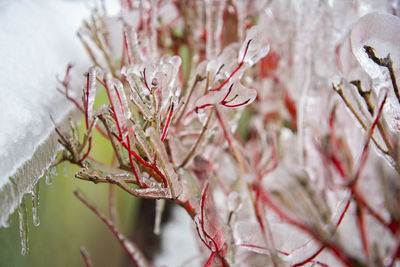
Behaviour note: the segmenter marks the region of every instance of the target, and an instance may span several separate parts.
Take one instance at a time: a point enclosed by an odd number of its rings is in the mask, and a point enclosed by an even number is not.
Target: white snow
[[[38,179],[51,160],[58,147],[54,133],[50,114],[58,124],[70,113],[73,107],[56,89],[58,85],[56,77],[63,77],[67,64],[71,62],[75,64],[74,73],[82,73],[89,65],[89,59],[75,34],[83,18],[89,15],[89,7],[81,2],[76,2],[56,0],[24,0],[20,1],[1,1],[0,6],[0,48],[1,67],[0,80],[0,220],[0,225],[5,225],[7,219],[17,206],[23,194],[32,190],[32,186]],[[75,91],[81,92],[80,77],[74,87]],[[13,186],[8,177],[13,177],[17,185]]]

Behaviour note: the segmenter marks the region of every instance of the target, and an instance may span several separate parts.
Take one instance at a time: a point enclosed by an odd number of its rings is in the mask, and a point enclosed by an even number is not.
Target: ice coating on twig
[[[257,96],[257,92],[255,89],[247,88],[244,86],[238,81],[236,81],[232,86],[232,88],[229,94],[230,95],[227,95],[222,104],[228,107],[244,106],[249,104],[253,102],[256,98]]]
[[[400,18],[384,13],[375,12],[364,16],[360,19],[352,29],[350,35],[352,52],[358,61],[363,70],[373,79],[374,83],[372,89],[377,95],[383,90],[391,88],[383,114],[392,131],[396,132],[400,132],[400,106],[398,105],[400,101],[398,88],[395,89],[392,84],[390,74],[387,67],[382,66],[373,61],[367,51],[366,45],[374,50],[369,52],[370,54],[374,53],[377,58],[384,60],[391,61],[393,73],[395,76],[394,81],[398,86],[400,83],[400,52],[398,48],[400,41]]]
[[[400,18],[386,13],[375,12],[366,15],[360,19],[358,21],[351,31],[351,48],[361,67],[369,74],[371,78],[375,79],[381,76],[385,69],[375,63],[370,59],[365,51],[364,46],[367,45],[373,47],[377,56],[383,58],[390,54],[391,59],[395,62],[395,72],[400,73],[400,52],[398,48],[400,41]],[[398,75],[397,80],[400,81],[400,75]]]
[[[131,95],[131,99],[138,108],[141,113],[142,111],[143,116],[148,120],[152,121],[153,120],[152,115],[150,110],[147,106],[143,101],[140,96],[135,85],[135,82],[133,77],[131,76],[133,75],[128,75],[127,78],[129,84],[131,88],[131,92],[130,97]]]
[[[216,91],[211,91],[209,92],[205,95],[199,98],[196,102],[196,107],[201,107],[205,108],[208,106],[214,105],[219,103],[223,100],[229,89],[228,86],[225,86],[222,90]]]
[[[148,143],[146,139],[145,133],[140,125],[136,125],[132,128],[134,129],[135,137],[137,142],[143,150],[149,160],[150,160],[154,157],[154,153],[153,149]]]
[[[89,68],[88,79],[88,87],[86,93],[86,99],[88,119],[88,125],[92,121],[94,114],[93,110],[93,106],[95,101],[96,93],[96,78],[97,74],[96,69],[95,67],[91,67]]]
[[[127,101],[122,83],[117,79],[113,79],[113,88],[111,88],[110,94],[113,100],[114,108],[116,114],[115,114],[120,124],[120,127],[123,134],[124,134],[128,131],[129,125],[129,120],[131,116],[131,114]]]
[[[179,196],[182,190],[182,187],[178,179],[177,175],[172,166],[170,162],[164,145],[161,141],[161,137],[153,127],[149,127],[146,131],[146,135],[149,137],[154,150],[157,155],[157,159],[160,163],[164,171],[167,178],[169,187],[171,191],[172,197],[176,197]]]
[[[239,52],[238,61],[239,62],[243,61],[251,66],[253,65],[268,54],[270,47],[267,33],[263,32],[265,30],[260,26],[257,25],[250,28],[246,33],[246,38],[241,47]],[[243,58],[247,48],[247,53],[244,59]],[[248,46],[249,41],[250,45]]]

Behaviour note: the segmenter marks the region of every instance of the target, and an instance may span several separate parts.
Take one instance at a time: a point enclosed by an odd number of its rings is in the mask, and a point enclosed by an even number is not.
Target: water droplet
[[[31,194],[32,202],[32,207],[33,225],[36,226],[36,227],[40,225],[39,214],[38,215],[39,201],[39,183],[36,183]]]
[[[18,209],[19,221],[19,228],[21,244],[21,255],[26,256],[28,252],[29,249],[28,244],[28,220],[26,207],[25,202],[25,196],[24,196]]]

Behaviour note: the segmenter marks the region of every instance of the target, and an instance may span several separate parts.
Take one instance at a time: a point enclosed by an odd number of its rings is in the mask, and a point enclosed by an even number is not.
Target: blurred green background
[[[40,225],[36,227],[32,225],[31,199],[30,195],[26,195],[26,205],[28,209],[29,229],[29,251],[27,256],[22,256],[19,234],[19,221],[17,211],[10,218],[10,226],[6,228],[0,228],[0,267],[29,266],[85,266],[84,262],[80,253],[80,246],[85,246],[92,260],[94,266],[126,266],[125,253],[115,238],[103,222],[98,218],[72,194],[73,188],[79,188],[87,198],[91,202],[107,216],[109,211],[108,204],[109,185],[103,184],[96,184],[76,179],[74,175],[78,168],[68,163],[57,165],[57,176],[53,178],[53,185],[46,185],[44,178],[39,180],[40,194],[39,211]],[[115,187],[116,196],[117,224],[121,232],[127,236],[131,234],[135,226],[135,215],[138,201],[132,196]],[[90,155],[100,161],[109,164],[112,158],[112,147],[96,130],[93,137],[93,145]],[[104,90],[99,90],[95,105],[97,107],[107,99]],[[82,134],[83,129],[81,124],[80,130]]]

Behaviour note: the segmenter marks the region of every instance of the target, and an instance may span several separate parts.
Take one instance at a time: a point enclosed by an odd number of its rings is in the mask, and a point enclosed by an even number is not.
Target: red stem
[[[205,265],[203,266],[205,267],[209,267],[211,265],[212,261],[213,260],[216,253],[217,252],[213,251],[212,252],[209,257]]]
[[[346,255],[344,255],[340,248],[335,245],[330,243],[324,244],[324,243],[318,235],[307,226],[293,218],[281,210],[270,198],[266,193],[261,191],[260,195],[263,200],[281,219],[286,222],[292,225],[305,232],[314,238],[314,239],[323,244],[330,249],[343,264],[347,266],[352,266],[351,262]]]
[[[84,247],[81,247],[80,250],[82,256],[84,260],[84,262],[86,266],[86,267],[90,267],[92,266],[92,262],[87,253]]]
[[[230,75],[219,87],[215,89],[211,89],[212,91],[214,90],[218,91],[221,90],[222,87],[226,85],[235,74],[242,66],[244,64],[244,60],[248,50],[250,44],[252,40],[249,40],[246,46],[244,54],[241,61],[234,71],[230,74]]]
[[[127,135],[127,141],[129,149],[128,148],[129,154],[129,159],[132,171],[134,174],[136,178],[137,184],[138,182],[139,187],[142,187],[142,183],[141,183],[138,175],[134,166],[132,158],[132,153],[129,152],[131,151],[130,148],[131,147],[130,142],[129,135]]]
[[[133,64],[133,62],[131,52],[128,45],[127,35],[125,30],[124,29],[123,34],[124,42],[126,54],[127,54],[128,60],[129,65],[132,66]]]
[[[208,188],[209,185],[208,182],[204,189],[202,196],[201,203],[201,226],[203,234],[208,238],[209,238],[214,245],[214,250],[211,248],[212,251],[219,251],[219,249],[215,241],[206,231],[204,225],[204,219],[205,215],[204,208],[206,195]]]
[[[364,251],[368,259],[370,258],[370,250],[369,243],[368,239],[366,226],[365,224],[364,215],[363,211],[361,207],[357,206],[357,219],[359,227],[360,234]]]
[[[165,140],[166,134],[170,124],[172,115],[174,110],[174,103],[172,102],[169,114],[167,120],[166,125],[164,127],[161,139],[162,143]]]
[[[78,190],[74,190],[74,195],[87,207],[101,220],[102,220],[114,235],[116,237],[120,244],[128,255],[131,261],[140,266],[136,257],[136,253],[132,253],[130,244],[127,244],[127,241],[124,236],[120,233],[119,232],[113,222],[102,214],[98,209],[91,204],[85,199],[81,196]]]

